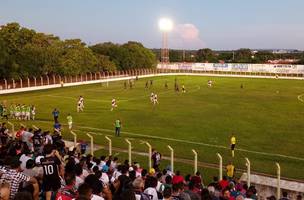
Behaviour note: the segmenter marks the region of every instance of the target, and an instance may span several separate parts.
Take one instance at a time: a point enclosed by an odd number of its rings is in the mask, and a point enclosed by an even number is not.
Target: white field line
[[[137,136],[149,138],[153,139],[157,139],[161,140],[177,142],[191,144],[203,146],[212,147],[220,149],[229,149],[231,148],[221,145],[211,144],[207,143],[199,142],[192,141],[179,139],[164,137],[147,135],[143,134],[134,133],[125,131],[121,131],[121,133],[123,133],[127,135]],[[245,152],[262,155],[269,156],[273,156],[278,157],[291,159],[296,160],[304,161],[304,158],[299,157],[291,156],[281,154],[262,152],[258,151],[248,150],[240,148],[236,148],[236,150],[243,152]],[[85,129],[101,131],[109,132],[113,132],[114,135],[114,130],[109,129],[97,128],[85,126],[74,126],[77,127]],[[45,123],[49,123],[51,122],[45,121],[39,121]],[[40,120],[35,120],[38,121]]]
[[[303,101],[302,96],[304,96],[304,94],[301,94],[297,96],[298,100],[302,102],[304,102],[304,99]]]

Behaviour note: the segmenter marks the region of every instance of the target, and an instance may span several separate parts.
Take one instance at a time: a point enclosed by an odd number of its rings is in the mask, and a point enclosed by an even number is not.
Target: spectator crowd
[[[216,176],[211,183],[206,184],[200,172],[193,175],[184,175],[179,171],[172,172],[169,165],[166,169],[160,169],[161,154],[154,149],[152,158],[153,164],[153,168],[149,169],[143,169],[138,162],[131,163],[127,160],[121,161],[118,157],[106,156],[96,157],[85,153],[85,148],[81,150],[73,147],[67,148],[59,132],[54,131],[51,135],[50,131],[34,130],[23,127],[17,135],[15,139],[11,138],[5,123],[2,123],[0,129],[1,146],[0,151],[0,196],[1,200],[37,200],[39,199],[52,200],[135,200],[244,200],[257,199],[257,192],[254,186],[249,187],[245,184],[240,183],[239,178],[223,176],[223,180],[218,180]],[[269,197],[269,199],[275,199],[275,197]]]

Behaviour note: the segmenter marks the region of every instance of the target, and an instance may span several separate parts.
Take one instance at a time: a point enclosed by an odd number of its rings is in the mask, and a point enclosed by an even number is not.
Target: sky
[[[0,0],[0,25],[12,22],[18,22],[22,26],[34,29],[39,32],[51,33],[63,39],[72,38],[79,38],[91,45],[98,43],[110,41],[116,43],[124,43],[128,41],[137,41],[149,48],[160,48],[162,44],[162,35],[158,27],[159,18],[166,17],[172,19],[174,26],[173,30],[168,33],[169,48],[182,49],[192,49],[209,48],[217,50],[229,50],[242,48],[261,49],[297,49],[304,50],[304,0]]]

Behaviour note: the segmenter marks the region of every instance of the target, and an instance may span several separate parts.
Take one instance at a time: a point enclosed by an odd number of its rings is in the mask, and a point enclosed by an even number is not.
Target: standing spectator
[[[115,134],[116,136],[120,136],[120,131],[122,124],[121,126],[121,122],[120,119],[117,119],[114,124],[115,128]]]
[[[144,193],[149,195],[151,199],[152,200],[158,200],[159,198],[158,199],[158,194],[156,189],[157,185],[157,179],[155,177],[151,176],[147,176],[146,180],[145,181],[145,188]]]
[[[180,173],[180,171],[176,171],[176,173],[173,177],[172,182],[172,184],[176,184],[183,183],[185,182],[184,178]]]
[[[7,169],[0,179],[0,182],[5,182],[9,184],[10,186],[10,199],[14,199],[14,198],[18,191],[21,183],[24,182],[29,182],[33,185],[34,189],[34,195],[36,200],[38,197],[39,189],[37,181],[35,178],[32,178],[21,173],[21,169],[20,166],[21,162],[19,161],[18,157],[13,157],[10,161],[10,169]]]
[[[161,159],[161,154],[155,149],[153,149],[152,152],[152,156],[151,158],[153,162],[153,168],[156,170],[154,171],[159,171],[159,167]]]
[[[55,150],[52,144],[48,144],[44,146],[44,150],[45,158],[41,158],[41,166],[42,164],[44,174],[43,175],[43,185],[44,189],[46,192],[46,200],[51,200],[51,197],[53,192],[57,192],[61,185],[59,172],[62,170],[60,170],[61,164],[61,159],[59,155],[58,151]]]
[[[0,137],[2,146],[6,145],[8,136],[8,130],[6,126],[6,123],[2,123],[1,127],[0,128]]]
[[[54,119],[55,124],[58,120],[59,114],[59,110],[58,112],[57,108],[55,108],[52,113],[52,114],[54,118]]]
[[[225,188],[229,185],[229,183],[227,179],[227,176],[223,176],[223,178],[224,179],[220,180],[219,185],[222,186],[220,187],[224,189]]]
[[[85,141],[81,140],[80,143],[80,148],[81,154],[85,154],[87,146],[87,143]]]
[[[34,135],[32,132],[34,130],[31,128],[27,130],[27,129],[24,130],[22,136],[21,134],[22,142],[25,142],[31,151],[32,149],[33,151],[33,141],[32,139]]]
[[[288,195],[289,194],[285,191],[283,191],[282,194],[283,197],[279,199],[282,200],[289,200]]]
[[[235,170],[235,168],[234,166],[231,161],[226,167],[227,175],[229,179],[233,179]]]
[[[57,120],[54,124],[54,133],[59,133],[57,134],[61,135],[61,125]]]

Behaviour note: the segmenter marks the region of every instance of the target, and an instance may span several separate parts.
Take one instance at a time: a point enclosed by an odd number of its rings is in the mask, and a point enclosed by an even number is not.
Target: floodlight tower
[[[168,39],[168,33],[172,30],[173,26],[173,22],[169,19],[167,18],[163,18],[159,20],[159,28],[162,33],[162,42],[161,57],[161,61],[163,64],[168,63],[169,63],[169,56]]]

